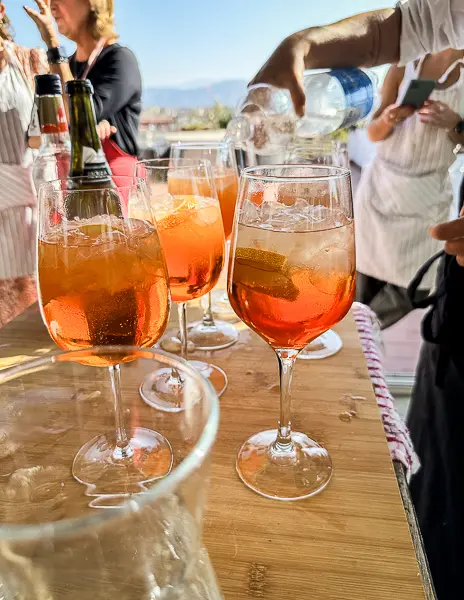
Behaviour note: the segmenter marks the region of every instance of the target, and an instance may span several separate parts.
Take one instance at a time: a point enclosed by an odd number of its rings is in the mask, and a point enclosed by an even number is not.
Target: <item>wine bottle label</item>
[[[41,134],[55,134],[64,133],[68,132],[68,126],[65,113],[63,106],[58,106],[56,110],[53,115],[53,120],[49,118],[49,122],[42,123],[41,128]]]
[[[83,171],[85,176],[96,181],[104,180],[106,181],[110,180],[110,173],[104,152],[101,148],[97,151],[95,149],[85,146],[82,147],[83,156]]]

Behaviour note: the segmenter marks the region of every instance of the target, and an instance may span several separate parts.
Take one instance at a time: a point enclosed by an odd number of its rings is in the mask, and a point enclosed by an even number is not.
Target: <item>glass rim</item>
[[[177,166],[192,170],[200,168],[204,168],[206,170],[212,170],[212,163],[207,159],[201,158],[197,159],[181,158],[156,158],[152,159],[148,159],[137,161],[135,166],[136,168],[140,165],[144,165],[147,170],[171,170]]]
[[[258,166],[248,167],[243,170],[241,174],[241,179],[246,179],[278,183],[298,183],[327,182],[337,180],[342,180],[350,177],[351,173],[349,168],[329,165],[319,165],[299,163],[288,163],[286,164],[262,165]],[[303,175],[299,176],[293,175],[268,175],[260,174],[260,172],[292,169],[297,168],[301,170],[326,171],[332,172],[325,175]]]
[[[179,141],[173,142],[171,146],[175,148],[182,147],[193,149],[216,149],[222,147],[234,147],[234,144],[232,140],[220,140],[218,141],[203,142],[185,141],[187,142]],[[180,159],[173,158],[173,160],[178,160]],[[188,160],[196,160],[194,159],[185,159]]]
[[[81,176],[77,177],[71,177],[55,179],[41,183],[38,192],[38,196],[42,190],[50,189],[55,192],[59,192],[69,194],[77,193],[82,194],[82,193],[102,191],[105,188],[97,187],[91,187],[83,189],[69,190],[61,188],[61,183],[69,181],[79,181],[84,180],[91,181],[92,179],[85,176]],[[114,184],[116,190],[127,190],[142,185],[146,185],[144,178],[139,176],[126,176],[112,175],[111,178]],[[119,185],[114,181],[115,177],[118,180],[128,180],[127,184]],[[60,189],[58,189],[56,184],[60,184]]]
[[[210,405],[209,414],[198,439],[185,458],[166,476],[154,482],[153,486],[142,493],[129,496],[115,509],[98,511],[92,515],[36,524],[0,524],[0,540],[22,541],[34,538],[66,535],[89,527],[96,526],[106,521],[133,513],[153,501],[171,492],[196,469],[202,464],[210,452],[216,438],[219,424],[219,402],[211,383],[203,378],[187,361],[162,350],[132,346],[97,346],[73,351],[57,351],[44,357],[18,364],[0,371],[0,385],[17,378],[22,374],[26,375],[42,369],[44,365],[58,362],[61,356],[78,356],[89,352],[106,353],[110,352],[121,353],[137,352],[137,358],[154,359],[172,368],[173,361],[197,381],[201,386]],[[119,496],[114,494],[108,496]]]

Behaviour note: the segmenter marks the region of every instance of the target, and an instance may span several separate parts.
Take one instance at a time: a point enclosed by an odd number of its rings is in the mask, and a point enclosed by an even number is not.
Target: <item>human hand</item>
[[[433,101],[427,100],[419,112],[421,122],[436,126],[437,127],[449,130],[454,129],[461,120],[460,115],[453,111],[447,104],[437,101]]]
[[[446,253],[456,256],[457,261],[460,266],[464,267],[464,207],[460,214],[460,218],[447,222],[436,225],[430,229],[430,235],[434,238],[441,241],[445,241],[445,248]]]
[[[260,83],[265,83],[280,88],[289,90],[297,115],[303,116],[305,111],[305,95],[303,87],[303,76],[305,68],[305,47],[299,37],[295,35],[287,38],[281,43],[256,75],[249,85],[254,85]]]
[[[382,114],[382,119],[391,126],[394,126],[405,121],[408,118],[413,115],[415,111],[412,107],[407,106],[403,106],[396,104],[392,104],[385,109]]]
[[[58,36],[55,27],[50,7],[50,0],[35,0],[36,3],[39,10],[37,11],[25,6],[23,7],[25,11],[35,23],[39,30],[41,36],[48,48],[58,47],[59,43]]]
[[[117,132],[117,128],[113,126],[106,120],[103,120],[98,123],[97,128],[97,132],[99,137],[102,142],[110,138],[113,134]]]

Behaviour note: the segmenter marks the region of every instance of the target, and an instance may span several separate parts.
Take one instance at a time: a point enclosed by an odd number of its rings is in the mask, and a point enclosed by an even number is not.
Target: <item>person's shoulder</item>
[[[33,74],[41,74],[48,73],[49,69],[49,66],[46,53],[42,48],[31,48],[29,51],[29,58]]]
[[[39,48],[29,48],[12,43],[10,43],[7,49],[8,50],[15,55],[28,79],[33,83],[33,76],[40,74],[48,73],[48,64],[45,52]]]
[[[126,63],[138,63],[135,55],[131,49],[118,43],[114,43],[109,45],[104,48],[101,54],[101,59],[118,60],[122,61]]]

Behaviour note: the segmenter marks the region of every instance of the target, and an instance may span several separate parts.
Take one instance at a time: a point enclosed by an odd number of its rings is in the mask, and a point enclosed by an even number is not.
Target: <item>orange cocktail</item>
[[[355,290],[355,274],[353,244],[353,222],[332,230],[298,232],[271,231],[239,224],[238,229],[238,243],[232,267],[230,299],[233,308],[240,318],[263,337],[272,347],[300,349],[338,322],[344,317],[352,304]]]
[[[165,253],[168,270],[172,299],[176,302],[185,302],[207,294],[217,283],[223,266],[224,246],[224,237],[222,221],[220,211],[216,200],[210,197],[193,195],[173,195],[171,199],[172,204],[168,211],[162,206],[154,208],[160,239]],[[169,192],[173,194],[172,180],[169,181]]]
[[[159,338],[166,326],[169,312],[169,294],[163,255],[157,232],[151,224],[140,220],[119,220],[116,224],[108,221],[108,217],[97,217],[88,222],[68,222],[65,227],[59,224],[53,227],[46,237],[40,237],[38,245],[38,272],[40,297],[43,316],[52,339],[62,348],[69,350],[102,345],[132,345],[146,347],[153,345]]]
[[[236,216],[236,226],[228,276],[228,291],[231,304],[238,316],[274,349],[279,363],[280,389],[280,413],[277,428],[258,432],[247,439],[239,451],[236,465],[238,474],[246,485],[263,496],[281,500],[294,500],[307,498],[323,490],[331,480],[332,464],[328,452],[302,430],[292,432],[291,395],[292,373],[298,354],[305,346],[343,318],[351,306],[355,291],[355,250],[350,171],[346,169],[300,165],[272,165],[243,170]]]
[[[222,216],[225,238],[229,239],[232,232],[233,222],[238,190],[238,176],[236,170],[229,168],[223,168],[217,167],[213,169],[213,175]],[[204,178],[197,178],[193,180],[190,178],[181,178],[174,173],[170,175],[168,184],[170,193],[174,195],[181,194],[191,194],[211,197],[211,189],[208,180]]]

